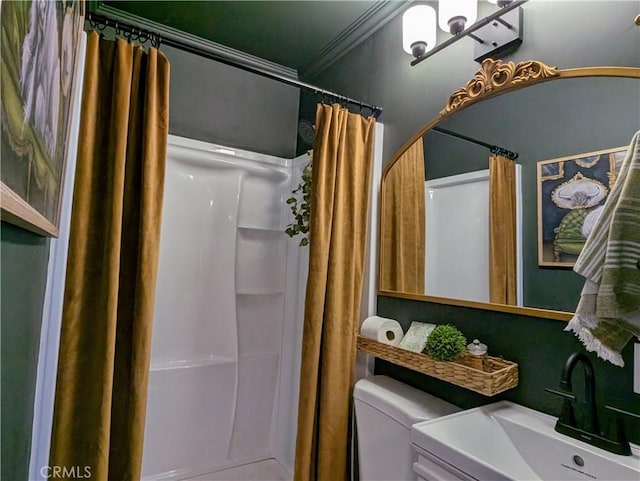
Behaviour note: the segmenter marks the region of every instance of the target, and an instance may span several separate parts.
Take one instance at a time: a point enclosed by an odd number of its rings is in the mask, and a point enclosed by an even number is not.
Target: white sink
[[[419,451],[425,451],[447,466],[452,466],[474,479],[495,481],[502,480],[601,480],[612,481],[623,480],[640,481],[640,447],[632,445],[632,456],[616,455],[558,433],[554,429],[556,418],[507,401],[502,401],[492,404],[415,424],[412,428],[412,443]]]

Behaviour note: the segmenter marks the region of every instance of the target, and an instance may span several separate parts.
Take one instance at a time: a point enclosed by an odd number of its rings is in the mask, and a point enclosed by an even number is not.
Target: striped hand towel
[[[613,187],[606,201],[601,215],[590,235],[574,267],[574,271],[587,278],[574,316],[565,330],[574,331],[588,351],[594,351],[601,358],[619,366],[624,366],[621,351],[632,337],[640,338],[640,131],[634,135]]]

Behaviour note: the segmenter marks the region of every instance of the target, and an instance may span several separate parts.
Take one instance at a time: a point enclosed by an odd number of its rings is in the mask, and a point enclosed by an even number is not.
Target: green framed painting
[[[538,262],[539,266],[560,267],[573,267],[591,231],[601,212],[628,148],[624,146],[548,160],[538,161],[537,167],[538,209]]]
[[[84,1],[5,1],[0,2],[1,46],[1,151],[0,186],[2,219],[44,236],[58,237],[60,201],[62,194],[65,162],[68,149],[70,124],[80,41],[84,23]]]

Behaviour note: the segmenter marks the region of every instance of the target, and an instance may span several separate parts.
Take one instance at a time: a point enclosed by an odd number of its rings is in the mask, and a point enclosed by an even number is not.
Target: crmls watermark
[[[46,479],[87,479],[91,478],[91,466],[55,466],[43,466],[40,471],[40,474]]]

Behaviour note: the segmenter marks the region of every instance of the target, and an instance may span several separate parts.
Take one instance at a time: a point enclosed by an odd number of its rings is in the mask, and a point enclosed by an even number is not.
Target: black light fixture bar
[[[497,155],[501,155],[511,160],[515,160],[519,157],[518,153],[505,149],[505,148],[490,144],[449,130],[438,127],[433,127],[432,130],[443,134],[472,143],[482,146],[490,150],[491,153]]]
[[[494,21],[500,21],[502,16],[508,12],[519,7],[529,0],[516,0],[507,6],[502,8],[490,15],[478,21],[466,29],[429,51],[418,57],[411,62],[411,66],[414,66],[432,56],[466,36],[470,36],[482,44],[483,40],[476,37],[470,34]],[[507,22],[502,22],[507,28],[511,28]]]
[[[502,24],[509,29],[512,29],[513,27],[513,25],[512,25],[503,19],[504,18],[499,17],[495,19],[498,22]]]
[[[151,28],[147,29],[131,25],[116,18],[112,18],[93,12],[88,12],[86,18],[92,25],[99,25],[98,30],[103,30],[105,26],[114,28],[128,38],[135,40],[134,36],[140,36],[141,40],[146,37],[154,46],[158,47],[163,44],[234,67],[304,90],[309,91],[316,95],[321,96],[322,102],[328,101],[355,106],[361,110],[368,109],[374,117],[378,118],[383,111],[382,107],[362,102],[337,93],[329,91],[291,77],[263,69],[259,67],[240,62],[228,57],[222,56],[212,48],[207,48],[206,43],[200,38],[166,26],[162,26],[162,33],[153,32]],[[139,21],[146,26],[146,22]]]

